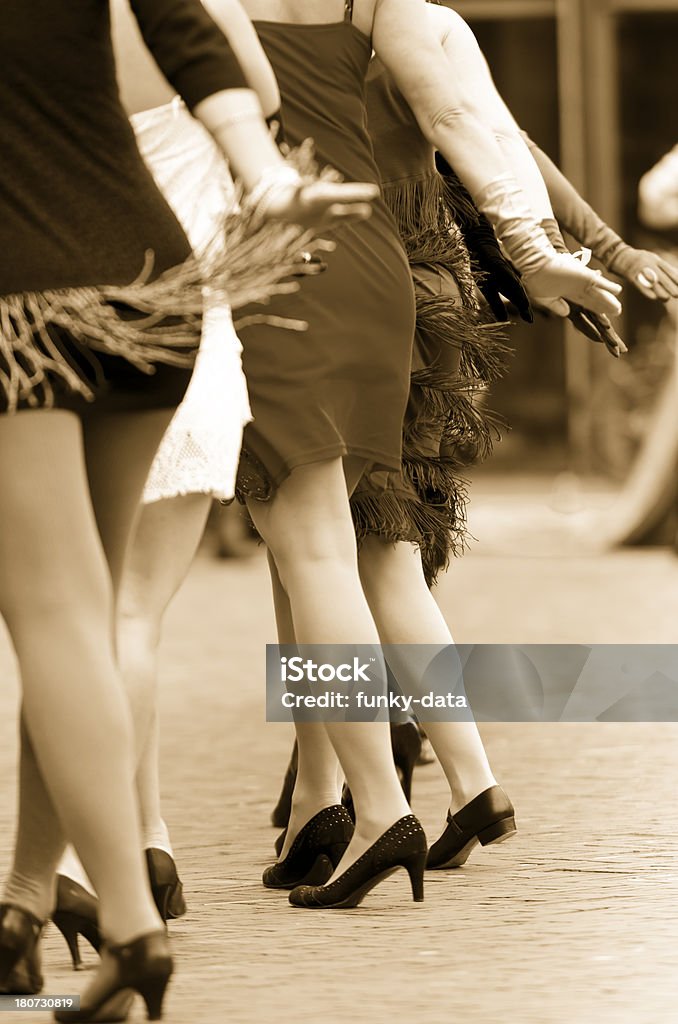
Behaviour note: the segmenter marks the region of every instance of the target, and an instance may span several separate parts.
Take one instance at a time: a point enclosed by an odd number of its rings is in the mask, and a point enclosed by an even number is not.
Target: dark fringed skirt
[[[318,243],[309,232],[296,225],[262,220],[254,209],[241,202],[214,224],[214,244],[200,261],[193,257],[155,277],[154,256],[150,249],[138,278],[128,285],[88,286],[0,295],[0,414],[35,408],[64,408],[82,412],[92,405],[123,409],[177,406],[187,386],[200,343],[204,289],[236,311],[299,288],[292,276],[301,276],[306,269],[300,260],[302,250],[314,251]],[[264,323],[277,327],[304,328],[304,324],[260,312],[234,324]],[[292,154],[303,172],[314,176],[315,167],[309,147]]]
[[[486,458],[499,434],[500,420],[484,407],[484,396],[489,384],[501,375],[508,350],[499,325],[485,322],[474,296],[474,283],[467,251],[452,217],[467,200],[452,193],[438,174],[385,187],[385,198],[398,222],[410,262],[415,288],[417,318],[409,399],[403,429],[403,457],[401,473],[368,473],[350,500],[358,543],[371,534],[390,542],[407,541],[419,546],[427,584],[432,585],[453,554],[459,553],[466,545],[467,482],[463,473],[471,465]]]

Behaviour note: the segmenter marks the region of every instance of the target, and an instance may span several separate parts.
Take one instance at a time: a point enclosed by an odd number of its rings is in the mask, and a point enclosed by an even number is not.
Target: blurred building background
[[[561,167],[587,200],[629,243],[641,248],[678,248],[678,230],[673,238],[651,233],[638,221],[637,194],[639,178],[678,142],[678,0],[451,0],[450,5],[470,22],[489,61],[498,86],[520,124]],[[627,286],[621,332],[632,352],[619,362],[560,323],[541,321],[536,328],[517,326],[511,331],[516,353],[508,377],[494,390],[492,403],[511,422],[512,430],[484,472],[516,467],[594,475],[622,484],[651,429],[656,401],[675,364],[675,333],[660,303],[651,303]]]

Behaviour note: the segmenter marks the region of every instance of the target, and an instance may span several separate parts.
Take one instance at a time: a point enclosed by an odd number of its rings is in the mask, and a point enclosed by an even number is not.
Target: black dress
[[[376,202],[370,220],[344,227],[336,234],[337,250],[327,257],[328,271],[304,281],[299,293],[272,300],[269,312],[308,321],[308,332],[282,335],[270,326],[255,326],[242,330],[243,362],[254,420],[245,428],[237,494],[266,500],[295,467],[345,455],[361,456],[370,466],[398,470],[401,458],[402,423],[408,396],[411,352],[414,324],[414,295],[409,267],[392,217],[382,199]],[[366,125],[365,83],[372,43],[347,18],[342,22],[326,24],[292,24],[256,21],[257,32],[278,79],[282,100],[282,119],[287,140],[293,145],[310,136],[314,141],[319,164],[334,166],[347,181],[379,182]]]
[[[186,386],[200,331],[199,311],[185,322],[145,316],[161,293],[135,283],[145,266],[148,282],[185,262],[191,251],[184,234],[141,159],[118,94],[111,38],[109,0],[3,0],[0,37],[0,310],[0,412],[31,406],[83,407],[94,397],[118,404],[175,405]],[[218,90],[247,85],[229,44],[197,0],[131,0],[145,40],[166,76],[191,106]],[[157,363],[163,364],[155,375],[147,373]]]

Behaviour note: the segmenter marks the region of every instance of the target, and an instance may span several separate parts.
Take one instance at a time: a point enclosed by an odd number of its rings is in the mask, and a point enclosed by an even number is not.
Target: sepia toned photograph
[[[167,1024],[449,1024],[675,1024],[678,1004],[678,828],[673,796],[678,760],[678,0],[1,0],[0,38],[0,1023],[163,1021]]]

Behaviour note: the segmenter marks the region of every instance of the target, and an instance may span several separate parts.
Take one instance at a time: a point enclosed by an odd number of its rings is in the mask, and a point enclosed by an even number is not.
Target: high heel
[[[186,914],[187,908],[183,893],[183,886],[177,872],[176,865],[172,857],[164,850],[156,848],[148,848],[145,852],[150,883],[153,896],[158,910],[163,920],[176,919]]]
[[[404,867],[408,872],[414,902],[422,902],[424,898],[423,880],[427,851],[426,836],[417,818],[411,814],[401,818],[392,826],[356,861],[330,885],[299,886],[290,893],[289,901],[295,907],[333,909],[357,907],[368,892],[400,867]]]
[[[0,908],[0,994],[35,995],[42,991],[44,982],[41,971],[39,941],[44,924],[31,913],[11,904],[2,904]]]
[[[282,889],[292,889],[300,884],[321,885],[329,879],[343,855],[353,833],[353,822],[342,805],[333,805],[322,810],[307,822],[297,835],[285,859],[266,869],[263,875],[263,883],[267,888]]]
[[[76,1011],[60,1010],[55,1012],[55,1020],[62,1022],[109,1022],[126,1020],[132,1001],[129,993],[139,993],[146,1003],[148,1019],[154,1021],[161,1019],[164,996],[173,970],[173,963],[169,950],[169,941],[165,931],[155,931],[142,936],[129,944],[118,946],[106,946],[102,951],[102,965],[99,976],[81,998],[81,1009]]]
[[[504,841],[512,836],[517,830],[513,805],[501,787],[495,785],[482,792],[454,815],[447,814],[448,825],[440,838],[434,843],[429,852],[426,866],[430,871],[462,866],[478,843],[485,846]]]
[[[98,900],[79,884],[65,876],[57,875],[57,901],[56,908],[52,915],[52,920],[66,941],[71,955],[74,970],[81,970],[83,966],[79,948],[79,936],[82,935],[98,954],[101,946],[101,938],[98,925]]]
[[[390,724],[391,740],[394,760],[399,776],[405,797],[409,804],[411,801],[412,779],[414,768],[418,761],[422,745],[421,737],[418,726],[411,721],[400,724]]]

